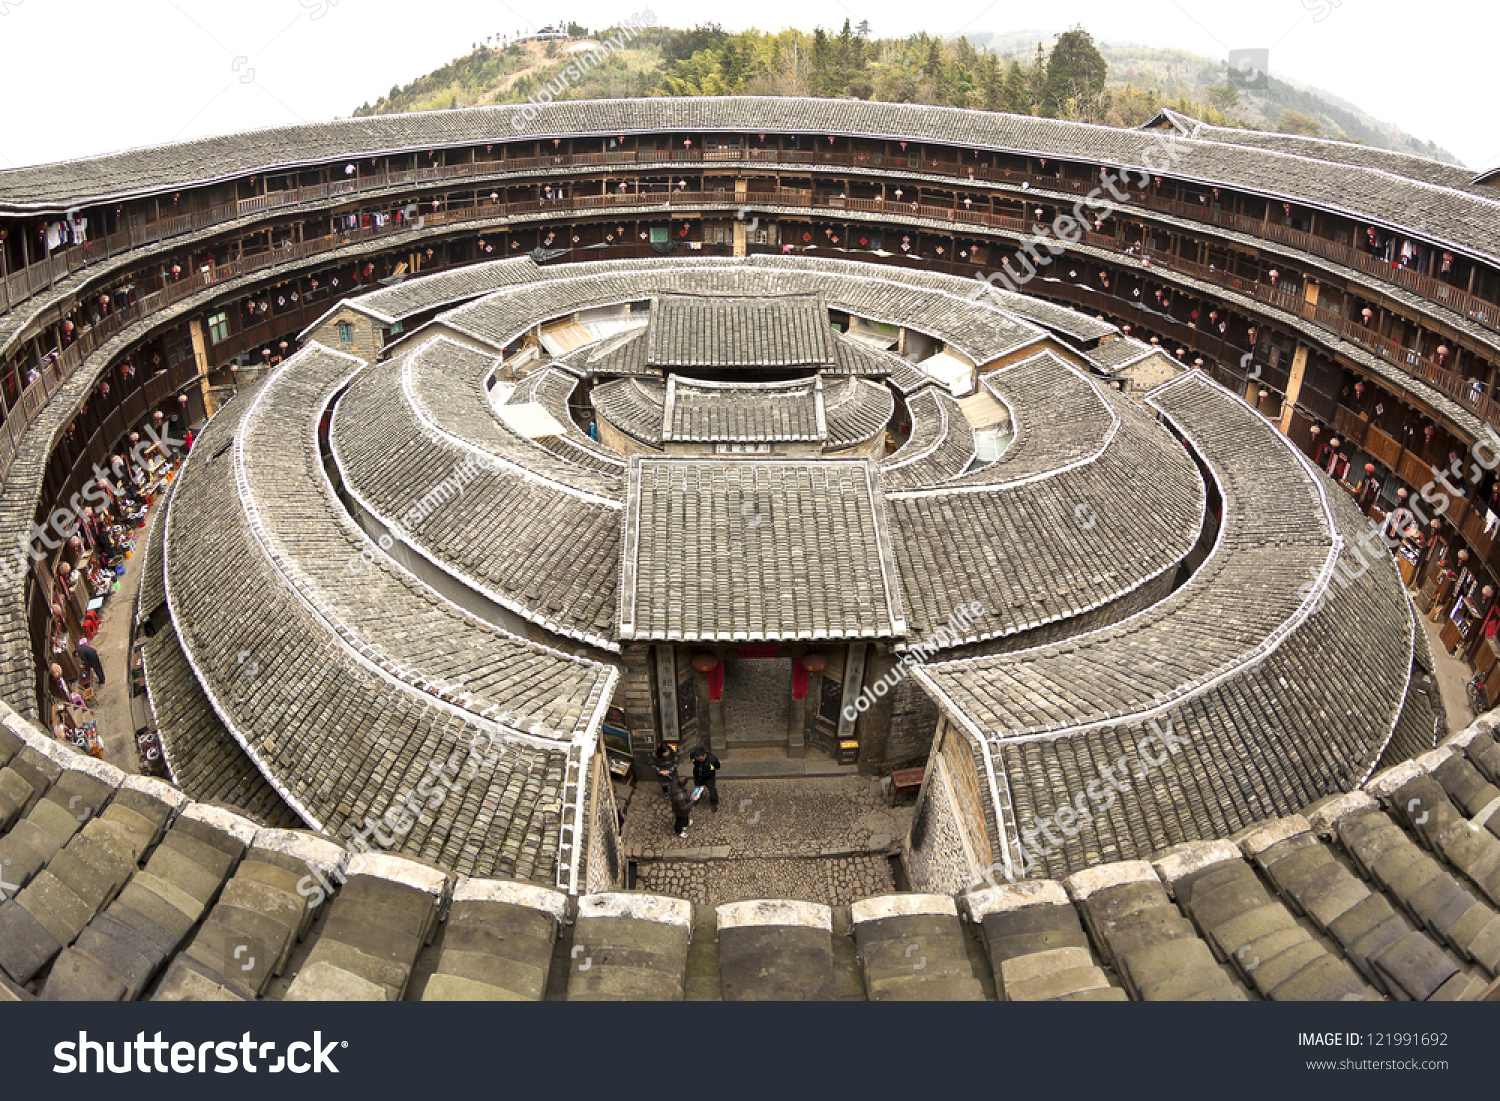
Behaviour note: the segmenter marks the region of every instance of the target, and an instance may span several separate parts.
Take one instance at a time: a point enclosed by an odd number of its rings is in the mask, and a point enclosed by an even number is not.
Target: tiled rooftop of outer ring
[[[535,106],[504,106],[315,123],[240,133],[0,173],[0,208],[21,209],[107,201],[288,166],[328,162],[330,149],[338,149],[338,159],[492,142],[496,133],[524,140],[545,136],[616,135],[680,130],[756,133],[773,117],[780,132],[894,138],[1008,152],[1025,152],[1088,163],[1132,167],[1162,160],[1164,134],[957,108],[794,98],[739,97],[572,101]],[[1406,225],[1412,209],[1420,209],[1434,236],[1467,251],[1500,258],[1500,233],[1494,201],[1468,190],[1419,181],[1403,174],[1418,158],[1374,157],[1378,168],[1351,163],[1355,155],[1340,147],[1337,160],[1323,160],[1225,140],[1200,140],[1176,135],[1172,175],[1204,183],[1240,187],[1276,198],[1367,216],[1394,226]]]

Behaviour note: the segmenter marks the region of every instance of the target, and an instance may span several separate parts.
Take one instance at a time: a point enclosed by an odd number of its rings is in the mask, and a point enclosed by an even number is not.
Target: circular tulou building
[[[1500,969],[1500,754],[1488,715],[1467,728],[1443,712],[1423,610],[1493,703],[1500,336],[1500,202],[1495,177],[1360,146],[1208,127],[1168,111],[1137,131],[912,105],[728,98],[585,102],[372,118],[247,133],[0,174],[0,503],[3,726],[0,730],[0,998],[566,998],[1457,999],[1481,997]],[[96,634],[98,608],[77,596],[115,455],[146,463],[186,453],[141,522],[138,593],[106,663],[130,681],[145,772],[81,754],[48,733],[75,687],[71,639]],[[749,778],[779,777],[804,818],[845,781],[915,804],[865,807],[860,845],[811,831],[788,856],[833,867],[830,889],[777,893],[725,831],[760,820]],[[704,843],[670,838],[655,771],[659,746],[708,749],[724,765]],[[725,870],[728,894],[656,889],[683,860]],[[884,868],[886,889],[858,891],[854,866]]]

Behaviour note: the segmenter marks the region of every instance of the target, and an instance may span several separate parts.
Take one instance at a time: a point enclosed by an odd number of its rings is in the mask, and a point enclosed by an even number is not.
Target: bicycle
[[[1465,687],[1468,703],[1473,716],[1477,718],[1489,710],[1485,687],[1486,673],[1478,673],[1466,682]]]

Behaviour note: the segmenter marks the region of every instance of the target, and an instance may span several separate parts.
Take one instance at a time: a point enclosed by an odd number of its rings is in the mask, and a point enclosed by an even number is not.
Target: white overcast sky
[[[422,3],[357,0],[0,0],[0,168],[45,162],[230,131],[347,116],[360,105],[467,52],[475,39],[567,18],[591,28],[618,23],[649,9],[659,23],[680,28],[715,18],[732,31],[749,27],[748,17],[695,0],[559,0],[426,0]],[[1493,0],[1254,0],[1076,0],[1020,4],[1003,0],[939,0],[933,4],[862,0],[760,0],[751,7],[757,28],[839,28],[845,18],[868,20],[876,36],[1060,30],[1081,22],[1100,41],[1186,49],[1220,58],[1231,48],[1268,47],[1270,73],[1333,92],[1373,115],[1445,147],[1474,169],[1500,165],[1500,126],[1494,125],[1494,8]]]

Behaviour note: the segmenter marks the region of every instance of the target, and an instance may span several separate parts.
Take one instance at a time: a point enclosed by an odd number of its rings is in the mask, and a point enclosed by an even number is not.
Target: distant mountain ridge
[[[474,45],[471,52],[353,111],[355,116],[523,102],[551,84],[561,99],[740,94],[799,95],[926,103],[1062,117],[1125,127],[1141,125],[1165,106],[1217,126],[1275,131],[1348,141],[1459,165],[1450,152],[1375,118],[1343,99],[1270,76],[1266,91],[1228,88],[1228,63],[1183,50],[1094,43],[1082,27],[1061,35],[1032,31],[981,34],[946,40],[924,34],[898,39],[871,39],[867,23],[853,28],[847,19],[841,31],[726,32],[713,23],[689,29],[656,27],[643,30],[578,78],[566,76],[571,59],[609,36],[613,29],[596,29],[592,40],[577,26],[574,41],[509,43],[498,36]],[[1072,39],[1067,65],[1071,83],[1053,80],[1047,42]],[[1091,70],[1092,88],[1078,84]]]
[[[1226,111],[1228,124],[1257,129],[1299,131],[1281,124],[1282,115],[1290,110],[1318,124],[1318,136],[1421,156],[1451,164],[1462,164],[1450,151],[1367,114],[1356,105],[1332,93],[1280,79],[1274,73],[1274,60],[1266,91],[1238,90],[1238,104]],[[1181,49],[1112,44],[1100,41],[1096,46],[1109,64],[1108,86],[1114,88],[1155,89],[1164,104],[1173,105],[1175,100],[1210,103],[1210,89],[1227,87],[1228,59],[1216,59]],[[1008,60],[1015,56],[1024,61],[1040,44],[1053,38],[1053,32],[1028,31],[968,36],[977,45],[984,45]],[[1209,119],[1222,126],[1226,120]],[[1198,118],[1203,112],[1188,111]]]

